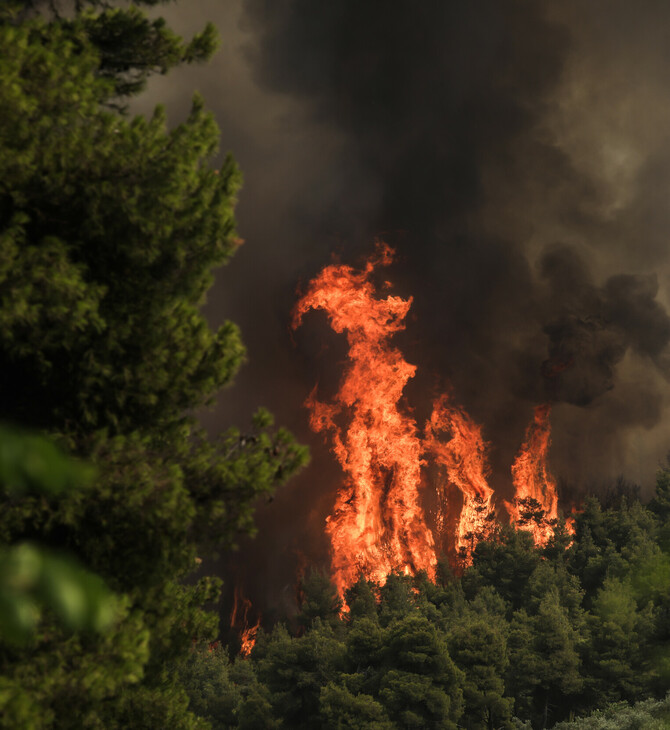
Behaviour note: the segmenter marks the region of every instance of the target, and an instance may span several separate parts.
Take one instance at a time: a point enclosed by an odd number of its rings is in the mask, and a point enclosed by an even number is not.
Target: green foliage
[[[218,34],[211,22],[188,42],[173,32],[162,18],[150,20],[137,6],[153,6],[170,0],[133,0],[129,7],[119,8],[117,3],[106,0],[75,0],[74,5],[76,12],[73,19],[69,14],[71,3],[54,0],[5,0],[0,11],[0,20],[16,25],[40,13],[51,21],[50,33],[55,24],[76,36],[83,33],[88,43],[95,48],[99,60],[95,71],[98,76],[110,81],[110,96],[125,97],[138,94],[145,88],[147,79],[154,73],[165,74],[176,65],[208,61],[218,48]]]
[[[90,465],[76,461],[66,456],[55,444],[36,434],[22,431],[0,424],[0,483],[3,492],[10,497],[17,498],[29,493],[56,496],[70,489],[78,489],[90,484],[95,476],[95,469]]]
[[[173,67],[183,63],[202,62],[210,59],[218,46],[217,29],[210,23],[187,44],[169,29],[162,17],[152,21],[136,8],[131,7],[127,9],[111,8],[97,14],[93,13],[85,14],[80,21],[88,38],[98,51],[100,59],[99,74],[114,80],[114,91],[117,96],[128,96],[137,94],[145,88],[147,78],[154,73],[165,74]]]
[[[233,210],[241,176],[230,156],[217,171],[210,166],[220,138],[216,124],[197,95],[186,122],[170,130],[160,106],[150,119],[123,116],[114,107],[141,90],[149,75],[210,57],[217,41],[211,25],[190,41],[183,41],[161,20],[148,20],[136,6],[156,4],[149,0],[121,8],[118,3],[81,0],[73,10],[67,2],[5,2],[0,9],[0,341],[0,367],[7,384],[0,406],[1,419],[39,430],[94,470],[62,459],[54,447],[0,432],[0,475],[8,489],[0,498],[1,597],[6,632],[35,625],[27,646],[0,642],[0,727],[49,727],[57,717],[59,727],[124,728],[206,727],[192,711],[175,667],[189,654],[194,637],[207,642],[216,636],[217,618],[202,608],[217,597],[217,580],[183,581],[196,568],[199,551],[233,547],[241,533],[252,532],[253,501],[280,485],[306,461],[307,453],[261,409],[247,430],[232,429],[213,440],[187,415],[212,401],[217,391],[230,382],[245,356],[237,326],[228,322],[212,332],[200,311],[214,268],[226,262],[238,246]],[[106,593],[92,571],[120,596],[113,623],[102,609]],[[108,631],[100,636],[86,630],[108,623]],[[87,487],[71,491],[64,487],[84,481]],[[251,708],[255,690],[241,697]],[[47,606],[38,622],[37,608]]]
[[[355,695],[345,687],[339,687],[331,683],[322,689],[320,695],[321,715],[323,727],[336,728],[340,730],[392,730],[395,726],[388,718],[381,704],[368,695],[364,694]]]
[[[280,625],[269,635],[260,634],[252,655],[222,672],[218,680],[202,678],[203,688],[221,682],[221,696],[246,698],[218,717],[222,727],[401,728],[536,729],[548,727],[649,728],[668,726],[670,701],[642,703],[631,709],[625,703],[663,696],[667,689],[668,624],[667,607],[670,585],[663,539],[665,524],[655,501],[648,507],[623,499],[607,509],[592,501],[578,518],[576,535],[568,546],[562,525],[557,523],[555,539],[542,549],[535,548],[526,534],[503,528],[487,543],[479,543],[471,566],[458,578],[443,562],[433,582],[424,573],[413,577],[394,572],[382,587],[361,578],[346,592],[345,612],[341,613],[334,589],[322,573],[312,572],[303,582],[303,600],[293,634]],[[612,702],[620,704],[573,725],[564,721]]]
[[[639,611],[635,595],[630,582],[608,577],[594,600],[592,610],[592,638],[589,659],[593,666],[594,684],[598,695],[610,701],[621,698],[631,700],[643,696],[651,681],[646,645],[651,644],[654,625],[651,603],[644,611]]]
[[[40,605],[47,606],[68,628],[100,631],[110,626],[116,615],[115,604],[111,594],[101,579],[65,556],[61,556],[31,543],[24,542],[14,546],[0,550],[0,635],[6,640],[25,641],[33,634],[41,614]]]
[[[614,704],[602,710],[595,711],[591,716],[570,722],[560,723],[555,726],[556,730],[666,730],[670,725],[670,694],[663,701],[647,700],[631,706],[624,702]]]
[[[273,710],[287,726],[305,728],[320,727],[319,720],[320,694],[322,687],[335,680],[344,667],[345,646],[334,637],[332,629],[316,618],[311,630],[302,637],[293,639],[281,624],[275,628],[258,663],[258,678],[269,690]]]
[[[504,678],[509,662],[505,624],[487,612],[472,611],[455,623],[449,632],[449,652],[457,666],[465,672],[465,679],[463,688],[465,708],[463,721],[469,728],[508,727],[513,705],[513,698],[505,696],[505,685]]]
[[[101,631],[109,627],[117,616],[119,606],[102,580],[68,556],[29,542],[23,542],[10,546],[0,546],[0,638],[6,642],[25,643],[33,636],[44,607],[48,608],[69,629]],[[67,458],[54,444],[40,436],[0,425],[0,492],[12,499],[17,499],[28,493],[50,497],[61,494],[67,489],[77,489],[87,484],[96,473],[90,467]]]
[[[5,111],[0,122],[0,264],[2,355],[4,371],[15,384],[16,402],[6,407],[7,414],[41,425],[47,420],[123,430],[145,426],[168,425],[180,420],[184,410],[206,403],[217,389],[229,381],[244,354],[236,327],[227,323],[213,334],[197,310],[211,281],[211,268],[226,261],[236,246],[232,211],[240,175],[230,157],[219,172],[204,164],[217,150],[219,130],[197,97],[188,121],[168,133],[160,107],[150,121],[137,117],[129,122],[99,106],[110,93],[111,81],[99,75],[100,59],[83,29],[75,24],[34,21],[18,26],[0,25],[3,56],[0,77],[0,102]],[[25,383],[35,389],[30,403],[20,397]]]
[[[517,609],[522,606],[526,598],[525,588],[530,577],[541,561],[541,556],[534,546],[531,533],[505,528],[501,530],[497,540],[479,542],[474,552],[472,568],[464,574],[462,582],[467,596],[472,598],[482,586],[493,586],[502,598],[509,603],[512,609]]]
[[[327,624],[334,629],[338,629],[340,622],[340,614],[343,606],[342,601],[328,576],[323,572],[312,570],[301,582],[302,603],[298,617],[299,624],[304,628],[312,626],[317,619]]]
[[[235,714],[242,697],[242,691],[238,685],[233,682],[230,676],[232,667],[226,652],[219,644],[210,646],[204,645],[194,646],[179,668],[181,682],[189,697],[189,709],[197,715],[208,720],[213,730],[223,730],[234,725]]]
[[[382,672],[379,683],[379,697],[391,717],[399,726],[420,727],[435,725],[445,728],[456,728],[463,709],[462,691],[463,675],[455,666],[450,657],[445,639],[436,628],[422,615],[409,615],[389,623],[384,642]]]

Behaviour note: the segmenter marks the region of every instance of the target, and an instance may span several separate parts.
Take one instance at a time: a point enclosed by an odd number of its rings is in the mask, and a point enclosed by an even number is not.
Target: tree
[[[521,718],[528,719],[533,716],[535,697],[540,680],[539,675],[539,664],[541,660],[536,651],[534,644],[533,620],[528,615],[524,609],[514,612],[509,624],[508,637],[509,665],[505,676],[505,685],[508,693],[514,697],[514,713]]]
[[[528,581],[541,560],[541,555],[535,548],[532,535],[527,532],[509,527],[501,529],[497,539],[479,543],[473,554],[473,565],[464,573],[462,581],[466,596],[472,598],[483,586],[492,586],[499,594],[515,610],[521,608],[526,601]]]
[[[125,117],[112,109],[120,94],[137,93],[148,73],[207,55],[211,49],[211,30],[189,47],[161,25],[142,20],[136,7],[121,11],[97,2],[80,3],[74,16],[32,13],[30,4],[9,1],[0,11],[0,256],[0,366],[8,388],[0,401],[0,417],[47,433],[75,456],[91,460],[98,472],[89,489],[49,496],[29,494],[0,499],[0,539],[5,546],[36,539],[56,549],[70,551],[121,595],[125,607],[111,631],[102,638],[86,634],[72,636],[47,620],[27,652],[0,645],[0,677],[19,679],[34,711],[45,723],[57,716],[62,727],[203,727],[188,709],[188,697],[169,668],[190,651],[194,636],[208,641],[216,635],[216,617],[201,608],[217,596],[217,581],[182,582],[195,568],[198,552],[208,546],[230,547],[241,532],[250,532],[253,500],[285,481],[307,458],[285,430],[273,431],[271,416],[261,410],[248,431],[231,430],[213,442],[188,414],[211,401],[217,391],[229,382],[245,356],[238,329],[228,322],[212,333],[199,311],[216,266],[225,263],[238,245],[232,212],[241,177],[231,157],[216,171],[209,164],[219,145],[216,125],[197,96],[188,120],[169,132],[160,107],[150,119]]]
[[[282,625],[276,626],[258,662],[258,676],[270,693],[270,701],[277,716],[281,717],[287,727],[320,728],[321,689],[332,682],[336,683],[345,666],[346,645],[336,640],[329,626],[316,619],[311,628],[304,636],[293,639]]]
[[[388,626],[392,621],[400,619],[418,611],[412,584],[412,578],[399,572],[393,572],[387,576],[387,580],[380,589],[380,602],[379,619],[382,626]]]
[[[45,607],[71,629],[104,630],[114,621],[119,608],[115,598],[101,580],[66,555],[60,555],[47,547],[28,542],[24,542],[0,549],[0,638],[9,642],[21,643],[29,640],[33,635]],[[69,489],[82,489],[94,476],[94,471],[89,466],[67,458],[55,445],[42,437],[0,425],[0,492],[12,499],[29,494],[46,496],[59,494]]]
[[[648,640],[653,636],[654,619],[650,603],[640,612],[630,580],[607,578],[594,600],[591,614],[592,634],[588,659],[592,677],[591,684],[599,705],[620,700],[632,701],[645,695],[652,686],[652,671],[648,647],[653,643]]]
[[[298,618],[299,625],[304,629],[312,626],[315,620],[319,619],[335,630],[340,626],[340,613],[343,607],[343,603],[335,587],[330,580],[329,576],[323,572],[316,570],[312,570],[301,581],[301,591],[302,601]]]
[[[657,474],[656,481],[655,495],[649,505],[650,510],[655,514],[659,522],[660,536],[660,543],[666,553],[670,553],[670,468],[659,469]]]
[[[148,77],[155,73],[164,74],[179,64],[208,61],[215,52],[218,42],[216,29],[210,22],[186,44],[182,38],[171,31],[162,18],[150,20],[135,6],[154,6],[168,0],[132,0],[133,4],[127,8],[114,7],[114,3],[107,0],[74,0],[76,13],[74,21],[68,20],[68,3],[57,0],[5,0],[4,7],[1,12],[7,22],[19,23],[39,12],[49,16],[64,28],[79,28],[85,31],[88,41],[98,50],[99,62],[96,74],[110,80],[113,95],[119,99],[140,93],[145,87]]]
[[[567,608],[562,605],[557,587],[553,585],[539,603],[535,615],[529,615],[524,608],[515,612],[510,623],[508,643],[509,653],[509,665],[506,678],[506,687],[515,700],[515,712],[519,717],[532,719],[534,727],[547,727],[562,715],[567,715],[578,697],[583,684],[579,651],[582,637],[577,628],[572,626]]]
[[[236,715],[238,706],[242,699],[240,689],[231,679],[231,664],[227,652],[217,643],[209,646],[205,644],[195,645],[178,668],[181,683],[184,687],[189,699],[188,709],[199,717],[207,719],[213,730],[225,730],[231,727],[237,727]]]
[[[386,709],[391,719],[401,727],[421,727],[435,725],[447,729],[454,728],[463,711],[463,675],[450,658],[446,642],[433,625],[425,618],[415,613],[395,620],[387,627],[384,643],[383,663],[380,678],[379,699]]]
[[[576,540],[569,552],[568,569],[577,575],[585,592],[585,606],[588,607],[608,576],[621,578],[641,568],[658,549],[656,542],[658,526],[654,513],[637,502],[628,503],[623,497],[617,507],[603,510],[597,500],[591,499],[585,502],[583,511],[576,516]]]
[[[340,687],[331,683],[322,689],[320,697],[322,724],[323,728],[331,728],[339,730],[393,730],[394,726],[388,718],[382,706],[369,695],[363,694],[354,695],[345,687]]]
[[[670,696],[666,696],[663,701],[647,700],[631,706],[625,702],[616,703],[595,712],[588,717],[578,719],[573,722],[558,723],[554,730],[665,730],[670,720]]]
[[[357,619],[365,617],[377,619],[377,604],[375,592],[376,586],[367,580],[361,575],[357,582],[346,591],[345,595],[349,618],[351,620]]]
[[[505,696],[504,676],[509,662],[504,621],[494,615],[477,612],[469,615],[451,628],[448,640],[449,652],[456,666],[464,672],[465,678],[463,688],[465,706],[463,722],[472,730],[511,727],[510,723],[513,698]]]
[[[567,610],[561,606],[557,588],[552,588],[541,602],[534,620],[534,647],[537,659],[535,664],[538,682],[537,687],[536,708],[541,718],[542,727],[547,727],[550,709],[560,708],[559,713],[564,715],[569,708],[570,698],[576,696],[582,687],[583,679],[580,673],[580,658],[577,650],[579,642],[578,632],[571,625]]]

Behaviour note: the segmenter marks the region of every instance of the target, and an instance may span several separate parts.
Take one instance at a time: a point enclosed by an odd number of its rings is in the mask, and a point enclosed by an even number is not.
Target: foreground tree
[[[205,58],[214,47],[211,29],[189,46],[135,9],[108,9],[65,17],[34,15],[26,3],[7,2],[0,11],[0,291],[0,365],[4,379],[0,418],[36,428],[96,465],[98,476],[87,489],[63,494],[0,497],[0,541],[7,546],[32,538],[74,554],[123,598],[116,623],[106,636],[72,634],[47,619],[27,650],[0,645],[0,676],[19,678],[34,718],[29,722],[10,715],[11,694],[0,692],[0,722],[6,727],[205,727],[187,708],[188,702],[172,668],[189,652],[193,638],[213,639],[217,621],[201,607],[217,595],[217,583],[206,578],[188,587],[181,582],[195,568],[198,551],[207,546],[229,547],[252,526],[252,504],[257,495],[271,491],[306,461],[306,454],[284,430],[273,432],[270,414],[258,412],[249,431],[232,430],[212,442],[187,414],[210,402],[216,392],[229,382],[245,355],[237,328],[228,322],[212,333],[199,311],[216,266],[226,262],[238,244],[232,211],[241,176],[230,156],[218,171],[209,167],[218,145],[218,128],[197,96],[188,120],[170,132],[160,107],[151,119],[125,117],[112,109],[141,88],[149,70],[164,70],[179,62]]]

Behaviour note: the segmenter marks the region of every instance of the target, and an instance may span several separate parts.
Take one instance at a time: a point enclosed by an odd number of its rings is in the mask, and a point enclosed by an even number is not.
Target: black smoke
[[[588,270],[576,251],[565,247],[555,247],[544,255],[541,262],[541,273],[548,283],[550,297],[558,314],[542,328],[549,341],[549,357],[543,364],[548,400],[586,406],[615,387],[617,367],[629,350],[653,364],[667,380],[667,350],[670,339],[670,318],[664,307],[656,299],[659,288],[657,275],[621,274],[609,277],[601,287],[596,286]]]
[[[264,405],[313,448],[313,465],[259,512],[260,538],[239,556],[243,574],[249,564],[270,595],[288,594],[300,552],[320,561],[328,558],[322,530],[340,474],[326,447],[309,432],[303,402],[317,380],[322,391],[335,387],[344,347],[318,315],[311,315],[292,341],[288,328],[296,290],[336,254],[353,265],[382,237],[398,250],[397,262],[384,276],[394,283],[394,293],[414,297],[406,332],[396,339],[406,358],[420,368],[406,395],[419,423],[427,416],[433,396],[446,386],[480,424],[492,446],[492,484],[509,497],[511,464],[536,404],[554,401],[552,467],[559,477],[590,489],[622,475],[650,490],[656,466],[670,445],[667,417],[670,323],[667,313],[670,168],[670,97],[668,93],[670,6],[660,0],[539,3],[533,0],[390,0],[384,2],[289,0],[189,0],[188,7],[166,11],[177,28],[189,32],[211,18],[223,35],[223,51],[209,70],[173,76],[151,89],[157,101],[167,98],[175,115],[183,114],[194,84],[200,87],[221,124],[223,147],[235,154],[246,176],[238,211],[240,234],[246,241],[233,263],[219,275],[206,310],[214,323],[228,316],[242,325],[250,362],[213,412],[202,417],[212,431],[245,420],[257,405]]]

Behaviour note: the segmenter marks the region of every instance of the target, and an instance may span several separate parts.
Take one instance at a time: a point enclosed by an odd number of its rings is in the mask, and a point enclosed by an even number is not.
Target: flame
[[[478,540],[490,537],[494,526],[495,513],[492,506],[493,490],[488,486],[487,477],[489,470],[487,457],[488,443],[483,440],[481,429],[462,408],[450,403],[447,396],[443,395],[435,402],[430,420],[426,424],[425,446],[434,456],[436,461],[446,469],[448,482],[457,487],[462,495],[462,507],[456,531],[456,546],[459,554],[466,565],[471,563],[471,554]],[[440,491],[441,500],[446,500],[446,483]]]
[[[526,430],[525,439],[512,467],[512,474],[515,491],[515,498],[512,503],[506,503],[511,518],[519,528],[532,532],[536,545],[541,546],[546,545],[551,536],[558,517],[558,500],[555,481],[547,468],[547,457],[551,439],[551,427],[550,422],[551,404],[543,404],[535,408],[533,419]]]
[[[248,614],[252,606],[251,602],[248,598],[244,598],[238,585],[234,591],[234,602],[231,614],[230,628],[240,628],[240,655],[246,657],[250,654],[255,644],[257,633],[261,623],[261,615],[259,614],[255,625],[249,626]]]
[[[415,421],[399,408],[404,387],[416,370],[388,340],[395,333],[404,329],[404,321],[412,302],[393,295],[380,300],[370,279],[375,267],[391,264],[394,251],[385,244],[379,244],[375,255],[360,272],[346,265],[331,264],[322,270],[296,305],[292,327],[297,328],[309,309],[326,311],[333,331],[346,334],[349,350],[349,359],[338,391],[331,403],[318,402],[314,388],[306,403],[311,412],[310,425],[314,431],[328,433],[332,442],[332,449],[347,478],[338,492],[333,513],[327,519],[326,530],[331,540],[333,581],[341,594],[362,575],[381,584],[394,569],[413,573],[423,569],[432,575],[436,560],[433,536],[426,523],[419,497],[421,483],[422,447]],[[350,418],[348,424],[340,425],[337,419],[342,416]]]
[[[256,624],[254,626],[243,629],[240,635],[241,646],[240,651],[240,655],[245,657],[249,656],[255,645],[257,633],[261,623],[261,618],[259,614]]]
[[[338,391],[329,403],[318,400],[316,385],[306,400],[312,429],[330,439],[331,448],[346,477],[337,492],[333,511],[326,521],[326,530],[331,542],[332,579],[341,595],[361,576],[381,584],[392,570],[412,574],[424,569],[432,577],[436,563],[436,543],[420,502],[424,456],[429,455],[447,474],[438,486],[439,508],[433,522],[438,535],[444,535],[448,489],[455,487],[461,494],[461,509],[454,535],[456,551],[464,566],[470,564],[477,541],[492,538],[495,529],[494,490],[488,484],[488,443],[483,439],[481,427],[446,395],[437,398],[421,439],[415,420],[399,406],[405,386],[417,371],[388,340],[403,328],[413,299],[379,295],[371,279],[377,267],[391,264],[395,252],[383,242],[361,271],[340,263],[327,266],[314,278],[294,309],[292,327],[297,328],[310,310],[324,310],[335,333],[345,334],[350,352]],[[516,498],[506,504],[513,523],[532,532],[537,546],[547,545],[559,514],[556,484],[546,465],[550,440],[550,404],[538,406],[511,470]],[[571,366],[567,363],[553,363],[551,374]],[[386,280],[383,289],[392,287]]]

